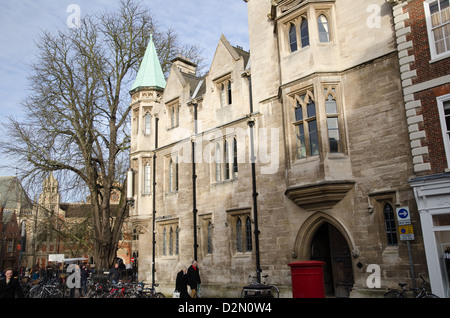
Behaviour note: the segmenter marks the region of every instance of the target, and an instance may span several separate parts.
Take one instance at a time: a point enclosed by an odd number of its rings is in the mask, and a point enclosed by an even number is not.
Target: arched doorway
[[[325,262],[324,271],[324,276],[325,292],[328,297],[348,297],[354,282],[351,253],[347,240],[335,226],[328,222],[323,222],[316,230],[312,237],[310,247],[310,260],[319,260]]]

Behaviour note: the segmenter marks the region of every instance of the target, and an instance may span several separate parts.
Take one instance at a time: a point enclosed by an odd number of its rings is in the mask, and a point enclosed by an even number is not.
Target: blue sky
[[[40,35],[42,30],[56,31],[67,27],[67,20],[73,11],[66,12],[71,4],[77,4],[81,11],[81,15],[107,9],[115,9],[120,1],[103,0],[0,0],[0,125],[4,122],[7,116],[21,117],[21,112],[19,104],[28,94],[27,88],[29,71],[28,64],[32,61],[36,51],[34,42]],[[248,24],[246,3],[242,0],[140,0],[148,8],[163,29],[172,28],[178,33],[183,43],[188,44],[197,44],[202,48],[208,64],[210,64],[221,35],[225,35],[232,45],[239,45],[248,51]],[[0,169],[0,176],[9,176],[15,174],[15,169]],[[0,157],[0,166],[4,164]]]

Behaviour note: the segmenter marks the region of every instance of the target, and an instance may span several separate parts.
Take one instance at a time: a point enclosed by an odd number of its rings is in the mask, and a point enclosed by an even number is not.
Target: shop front
[[[428,268],[432,292],[440,297],[450,297],[450,284],[449,280],[450,276],[450,173],[439,174],[412,179],[410,182],[413,188],[419,211],[424,240]]]

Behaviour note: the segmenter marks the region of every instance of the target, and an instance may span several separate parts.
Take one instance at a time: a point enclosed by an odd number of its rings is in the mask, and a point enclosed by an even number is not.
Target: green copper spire
[[[151,35],[150,40],[143,59],[138,72],[136,79],[130,91],[133,91],[138,88],[147,88],[163,90],[165,89],[166,83],[159,60],[157,54],[156,49]]]

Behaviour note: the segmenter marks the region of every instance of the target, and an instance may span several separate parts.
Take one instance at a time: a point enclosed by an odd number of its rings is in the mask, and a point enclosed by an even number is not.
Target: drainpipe
[[[254,152],[254,132],[255,120],[252,116],[253,112],[252,82],[250,72],[246,70],[242,75],[248,78],[249,86],[250,112],[249,118],[247,122],[250,130],[250,143],[252,179],[252,190],[253,204],[254,224],[255,246],[256,268],[256,274],[257,282],[261,284],[261,274],[262,270],[260,267],[260,260],[259,237],[260,232],[259,230],[258,217],[258,213],[257,198],[258,196],[256,184],[256,158]]]
[[[193,102],[194,110],[194,123],[195,127],[194,136],[191,140],[192,146],[192,173],[193,195],[193,224],[194,246],[193,244],[194,252],[194,260],[198,261],[198,255],[197,228],[197,212],[198,212],[196,204],[196,181],[197,177],[196,173],[195,154],[195,148],[196,146],[195,137],[197,133],[197,109],[198,105],[197,102]]]
[[[156,288],[155,287],[155,275],[156,271],[155,264],[156,250],[155,252],[156,246],[156,231],[155,227],[156,209],[156,158],[157,158],[156,154],[156,150],[158,147],[158,126],[159,118],[155,116],[155,151],[153,157],[153,202],[152,233],[152,237],[153,235],[152,242],[152,289]]]

